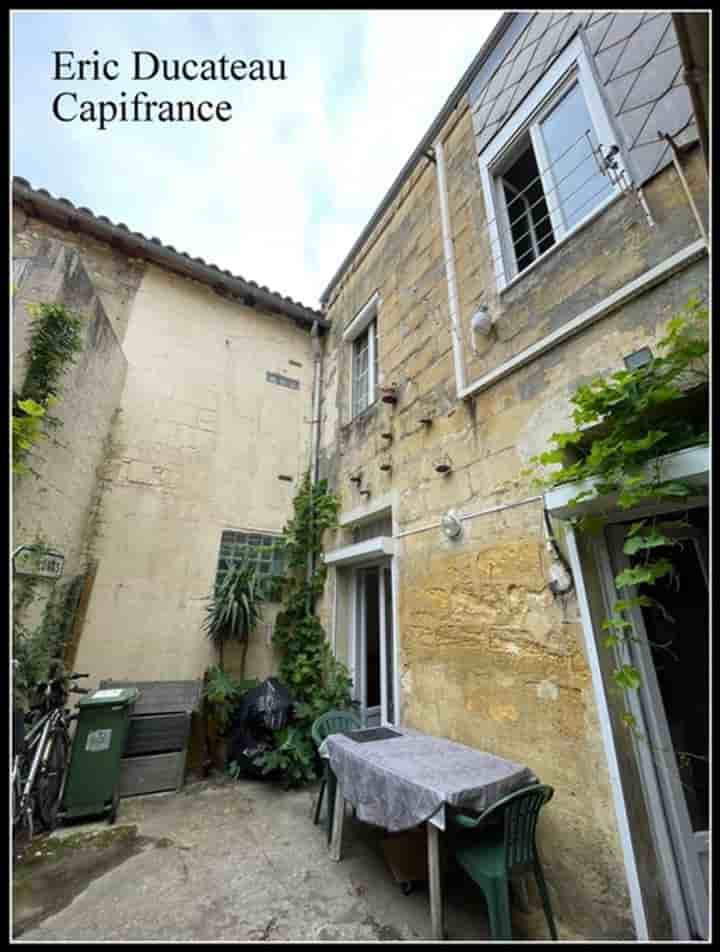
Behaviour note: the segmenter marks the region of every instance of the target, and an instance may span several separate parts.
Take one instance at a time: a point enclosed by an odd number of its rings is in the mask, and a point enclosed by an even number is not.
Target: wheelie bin
[[[138,688],[99,689],[79,701],[79,714],[72,746],[70,762],[59,815],[60,820],[107,814],[110,824],[115,822],[119,800],[119,783],[121,762],[129,727],[131,711],[139,694]]]

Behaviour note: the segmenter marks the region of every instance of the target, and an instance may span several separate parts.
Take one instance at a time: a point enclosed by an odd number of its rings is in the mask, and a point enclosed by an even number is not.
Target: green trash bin
[[[121,760],[128,732],[131,712],[139,693],[138,688],[99,689],[80,700],[77,726],[72,745],[71,758],[59,818],[67,819],[108,814],[110,824],[115,822],[119,800],[119,784]]]

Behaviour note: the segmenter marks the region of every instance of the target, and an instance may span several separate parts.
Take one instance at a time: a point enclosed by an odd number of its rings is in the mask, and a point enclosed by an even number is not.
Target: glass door
[[[673,563],[674,571],[650,587],[640,586],[630,594],[649,596],[648,604],[632,609],[631,616],[636,641],[630,642],[630,660],[641,671],[640,708],[647,732],[647,739],[637,741],[648,748],[640,752],[656,776],[645,780],[658,784],[663,808],[663,822],[667,824],[682,894],[681,899],[692,933],[705,939],[708,934],[709,799],[709,653],[708,542],[708,509],[702,508],[686,513],[668,514],[658,518],[659,523],[685,522],[684,526],[662,529],[674,541],[671,546],[653,548],[653,559],[666,557]],[[622,550],[626,527],[614,527],[609,534],[613,568],[616,573],[635,564],[636,557],[629,558]]]
[[[394,723],[396,706],[394,681],[395,669],[391,570],[389,565],[376,565],[355,569],[355,697],[361,704],[364,721],[369,727]]]

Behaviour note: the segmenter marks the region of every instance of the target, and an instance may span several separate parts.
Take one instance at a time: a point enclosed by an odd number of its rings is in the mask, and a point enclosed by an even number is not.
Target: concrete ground
[[[347,817],[341,863],[328,857],[325,829],[312,823],[312,810],[318,787],[290,792],[267,782],[216,777],[189,783],[181,792],[123,799],[115,827],[105,821],[66,826],[49,836],[38,836],[24,854],[16,855],[13,882],[13,935],[17,941],[112,941],[135,940],[196,941],[415,941],[431,938],[427,884],[419,884],[406,896],[387,865],[382,849],[383,831]],[[448,940],[477,940],[489,937],[482,896],[458,869],[450,867],[446,876],[446,924]],[[547,937],[542,914],[523,915],[514,910],[516,937]]]

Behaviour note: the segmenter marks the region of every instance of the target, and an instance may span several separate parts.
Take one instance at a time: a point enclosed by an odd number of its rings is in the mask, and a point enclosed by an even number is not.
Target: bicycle
[[[39,684],[36,690],[36,699],[25,719],[30,726],[14,752],[12,769],[13,819],[13,839],[30,842],[34,834],[36,815],[46,830],[52,831],[57,823],[57,815],[62,800],[69,763],[70,745],[69,725],[78,718],[65,707],[69,693],[86,694],[90,691],[74,685],[68,688],[67,682],[90,676],[87,674],[75,673],[68,676],[60,675]]]

